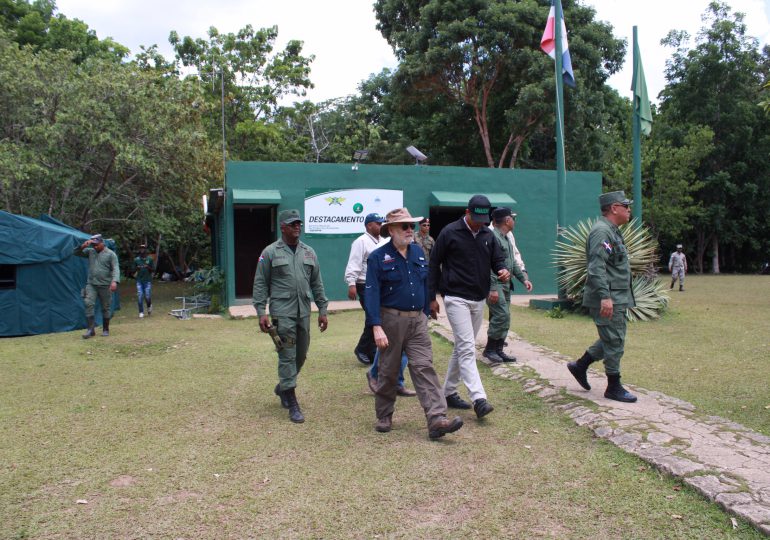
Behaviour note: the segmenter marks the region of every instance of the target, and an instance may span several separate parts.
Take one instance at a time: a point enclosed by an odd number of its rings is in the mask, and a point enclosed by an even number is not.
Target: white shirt
[[[371,235],[367,232],[359,237],[352,243],[348,262],[345,271],[344,279],[347,285],[351,286],[357,283],[364,283],[366,279],[367,267],[367,258],[371,252],[388,242],[389,238],[380,237],[376,238]]]

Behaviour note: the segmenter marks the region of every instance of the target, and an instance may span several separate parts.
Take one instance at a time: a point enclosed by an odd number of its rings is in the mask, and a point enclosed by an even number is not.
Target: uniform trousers
[[[429,424],[436,418],[446,415],[447,408],[446,401],[440,390],[440,384],[432,362],[432,344],[428,333],[427,318],[423,312],[400,312],[384,307],[381,311],[381,325],[388,339],[388,346],[384,351],[380,351],[377,394],[375,396],[375,411],[378,419],[384,418],[393,414],[397,393],[397,383],[401,365],[402,355],[405,353],[409,360],[407,365],[418,398]]]
[[[620,362],[624,352],[624,345],[626,334],[626,305],[614,305],[612,318],[603,318],[599,316],[600,308],[590,308],[589,311],[596,325],[599,336],[599,340],[589,347],[587,351],[593,360],[604,360],[605,373],[611,375],[620,374]]]
[[[110,313],[112,294],[110,290],[110,285],[98,286],[90,284],[86,284],[84,297],[85,315],[88,317],[94,317],[95,307],[97,297],[101,303],[103,318],[110,318]]]
[[[672,282],[675,282],[678,277],[680,287],[684,287],[685,276],[685,272],[684,267],[674,267],[672,273]]]
[[[284,342],[284,346],[278,353],[278,373],[280,389],[284,391],[297,387],[297,377],[305,362],[310,341],[310,316],[299,316],[293,317],[283,316],[273,317],[273,321],[277,321],[277,332]]]
[[[447,316],[454,335],[455,344],[449,363],[443,388],[444,396],[454,395],[461,379],[468,390],[471,402],[486,397],[476,362],[476,354],[475,339],[482,324],[483,320],[485,300],[475,301],[453,296],[444,296],[444,302]]]
[[[487,305],[489,309],[489,322],[487,334],[489,338],[496,339],[505,339],[510,328],[511,317],[510,312],[511,288],[509,283],[503,283],[501,287],[502,291],[497,303],[493,304],[487,301]]]
[[[355,350],[363,353],[369,356],[370,360],[373,360],[376,350],[376,345],[374,340],[372,327],[365,324],[357,345]],[[366,312],[364,295],[365,291],[365,283],[356,283],[356,289],[359,301],[364,313]]]

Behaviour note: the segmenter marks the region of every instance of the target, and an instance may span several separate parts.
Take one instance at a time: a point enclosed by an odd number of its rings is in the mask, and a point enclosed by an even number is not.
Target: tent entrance
[[[0,290],[9,290],[16,289],[16,265],[6,265],[0,264]]]
[[[276,222],[276,205],[247,205],[235,204],[234,209],[234,248],[235,270],[235,298],[252,298],[253,284],[258,259],[262,250],[277,239]]]

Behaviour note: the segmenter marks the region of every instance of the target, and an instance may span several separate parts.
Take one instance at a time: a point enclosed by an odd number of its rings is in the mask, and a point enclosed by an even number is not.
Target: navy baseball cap
[[[365,225],[374,222],[382,224],[385,220],[382,216],[377,213],[369,213],[365,218]]]
[[[475,222],[485,224],[490,224],[491,203],[487,197],[483,195],[474,195],[469,201],[467,208],[470,212],[471,219]]]

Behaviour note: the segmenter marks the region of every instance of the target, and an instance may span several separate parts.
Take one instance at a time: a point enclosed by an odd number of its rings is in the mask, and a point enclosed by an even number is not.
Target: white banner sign
[[[342,235],[363,234],[365,230],[364,221],[367,214],[378,213],[384,217],[389,211],[403,206],[403,190],[367,189],[352,189],[320,192],[316,190],[306,190],[304,214],[304,228],[306,234]]]

